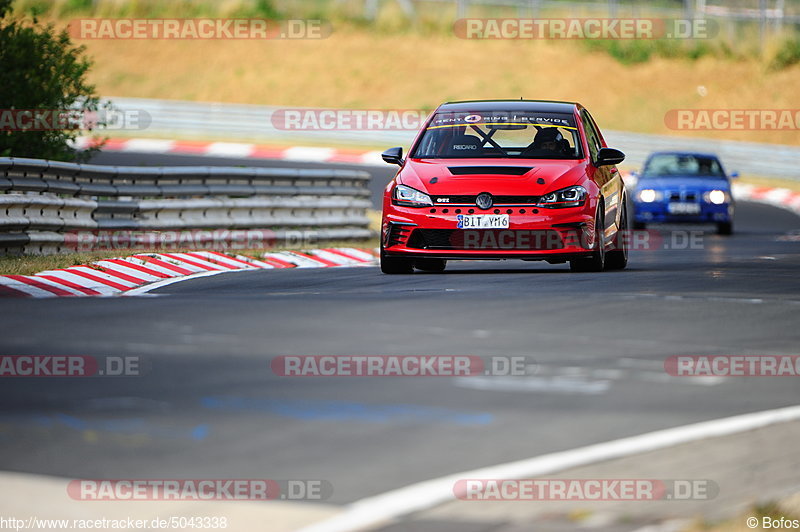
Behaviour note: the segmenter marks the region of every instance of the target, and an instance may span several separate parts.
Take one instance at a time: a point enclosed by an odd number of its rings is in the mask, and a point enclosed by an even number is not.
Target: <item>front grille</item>
[[[493,229],[471,230],[429,229],[415,229],[409,237],[407,247],[414,249],[441,250],[540,250],[563,249],[565,246],[560,233],[553,230],[523,230]]]
[[[697,201],[697,194],[694,192],[687,192],[673,191],[666,194],[670,202],[671,201],[682,201],[693,202]]]
[[[530,205],[537,204],[540,200],[540,196],[522,195],[497,195],[493,197],[493,206],[514,205]],[[475,205],[477,195],[453,195],[449,196],[435,195],[433,197],[435,205]],[[448,201],[441,201],[445,199]]]

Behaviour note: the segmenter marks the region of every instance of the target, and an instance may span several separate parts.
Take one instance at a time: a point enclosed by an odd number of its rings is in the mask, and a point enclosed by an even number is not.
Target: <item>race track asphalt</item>
[[[376,267],[278,270],[226,274],[173,284],[141,297],[30,300],[0,299],[1,355],[79,355],[139,357],[145,372],[137,377],[5,379],[0,388],[0,469],[77,478],[231,478],[326,479],[335,487],[330,503],[341,504],[429,478],[688,423],[800,403],[800,389],[793,378],[690,379],[666,376],[662,363],[671,355],[753,354],[796,354],[800,339],[799,217],[769,206],[741,202],[738,208],[737,233],[730,238],[702,232],[695,249],[665,249],[672,241],[681,248],[685,229],[676,226],[653,234],[656,249],[633,250],[629,269],[619,272],[571,273],[566,266],[531,262],[452,263],[446,273],[384,276]],[[274,375],[268,362],[277,355],[523,355],[536,363],[536,373],[513,381],[491,377],[443,378],[293,378]]]

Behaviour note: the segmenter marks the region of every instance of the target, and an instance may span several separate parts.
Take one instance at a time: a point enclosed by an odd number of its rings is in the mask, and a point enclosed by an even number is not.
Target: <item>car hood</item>
[[[487,192],[497,195],[539,195],[580,183],[584,167],[579,160],[520,160],[498,159],[409,159],[400,173],[398,182],[429,194],[438,195],[476,195],[482,192]]]
[[[728,180],[723,178],[705,177],[672,177],[650,178],[640,178],[637,184],[637,189],[676,190],[683,190],[706,191],[717,189],[726,190],[730,190],[730,184]]]

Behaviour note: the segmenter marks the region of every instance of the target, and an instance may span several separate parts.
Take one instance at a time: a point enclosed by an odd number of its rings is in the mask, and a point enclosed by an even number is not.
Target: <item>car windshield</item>
[[[715,177],[725,177],[724,172],[717,158],[708,156],[695,155],[689,154],[661,154],[653,156],[649,159],[643,171],[643,175],[649,177],[685,177],[689,176],[706,177],[710,176]]]
[[[574,117],[570,114],[509,111],[476,112],[439,112],[431,119],[411,158],[523,158],[546,159],[577,159],[583,157]]]

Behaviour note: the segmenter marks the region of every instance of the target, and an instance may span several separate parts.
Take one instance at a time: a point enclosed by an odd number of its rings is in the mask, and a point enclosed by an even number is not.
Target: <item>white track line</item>
[[[385,524],[398,517],[430,508],[455,499],[454,488],[456,482],[468,478],[507,478],[516,479],[550,474],[575,467],[655,450],[708,438],[724,436],[751,430],[778,423],[800,420],[800,405],[783,408],[741,415],[666,429],[575,449],[459,473],[421,482],[352,503],[341,514],[301,529],[300,532],[340,532],[360,530]]]
[[[206,271],[195,273],[177,278],[167,279],[149,284],[141,287],[127,290],[118,294],[122,296],[134,296],[144,294],[156,289],[176,283],[189,280],[226,273],[250,272],[257,271],[256,269],[242,269],[238,270],[220,270]]]

